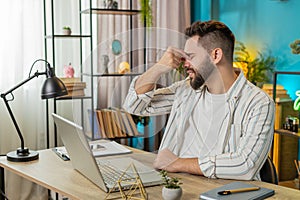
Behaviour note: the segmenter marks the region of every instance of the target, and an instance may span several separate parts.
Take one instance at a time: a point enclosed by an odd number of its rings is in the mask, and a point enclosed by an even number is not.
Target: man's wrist
[[[173,164],[173,168],[174,172],[183,172],[192,174],[203,175],[203,174],[198,164],[198,158],[178,158]]]

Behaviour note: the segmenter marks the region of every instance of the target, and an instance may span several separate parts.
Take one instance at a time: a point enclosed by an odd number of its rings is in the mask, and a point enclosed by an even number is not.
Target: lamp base
[[[18,148],[17,151],[13,151],[6,154],[7,158],[8,161],[17,162],[26,162],[36,160],[40,157],[39,156],[38,152],[29,150],[29,149],[25,147],[26,148]]]

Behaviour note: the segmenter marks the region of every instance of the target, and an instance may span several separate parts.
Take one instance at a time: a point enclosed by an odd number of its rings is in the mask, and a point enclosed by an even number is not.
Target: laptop
[[[119,189],[117,184],[115,184],[120,177],[128,179],[130,178],[134,179],[136,176],[136,170],[142,181],[144,187],[158,185],[162,183],[161,177],[157,171],[130,157],[104,158],[95,158],[93,154],[87,139],[85,135],[82,127],[56,114],[52,113],[53,118],[55,123],[57,127],[57,130],[68,153],[72,164],[73,168],[79,172],[104,191],[106,192],[113,191],[118,191]],[[130,185],[121,183],[123,189],[129,189]],[[133,162],[135,169],[131,167]]]

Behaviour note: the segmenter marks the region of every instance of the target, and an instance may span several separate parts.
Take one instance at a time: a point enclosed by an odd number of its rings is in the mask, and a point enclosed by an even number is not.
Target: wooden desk
[[[274,138],[274,147],[273,152],[274,152],[273,156],[274,164],[278,173],[278,177],[280,182],[285,181],[295,181],[293,180],[299,176],[295,167],[294,160],[298,160],[298,140],[300,137],[300,133],[295,133],[287,130],[281,129],[275,129],[274,132],[275,133]]]
[[[84,200],[103,199],[107,195],[104,192],[79,173],[72,168],[70,161],[64,161],[58,157],[55,153],[48,149],[46,150],[39,151],[40,155],[38,160],[25,163],[8,162],[5,157],[0,157],[0,167],[1,167],[42,186],[56,192],[66,196],[73,200]],[[181,178],[183,193],[182,200],[191,199],[199,199],[199,194],[232,181],[233,180],[209,179],[201,176],[197,176],[182,173],[178,173],[169,175]],[[259,186],[274,189],[275,191],[275,195],[269,199],[300,199],[300,191],[284,187],[257,181],[248,181]],[[141,161],[147,165],[151,165],[155,157],[154,154],[138,150],[134,150],[134,154],[124,155],[129,156]],[[161,194],[162,186],[146,187],[147,194],[150,200],[155,199],[162,199]],[[114,193],[115,196],[120,194],[118,193]]]

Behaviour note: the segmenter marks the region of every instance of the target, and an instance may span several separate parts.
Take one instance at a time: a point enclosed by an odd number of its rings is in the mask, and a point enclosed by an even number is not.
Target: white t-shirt
[[[226,98],[226,94],[212,94],[207,91],[202,96],[200,92],[195,96],[199,99],[196,105],[189,118],[188,123],[186,123],[186,131],[183,138],[183,143],[182,148],[180,152],[180,157],[197,157],[202,158],[210,154],[214,154],[216,150],[216,145],[220,134],[225,132],[220,130],[224,122],[225,116],[227,112]]]

